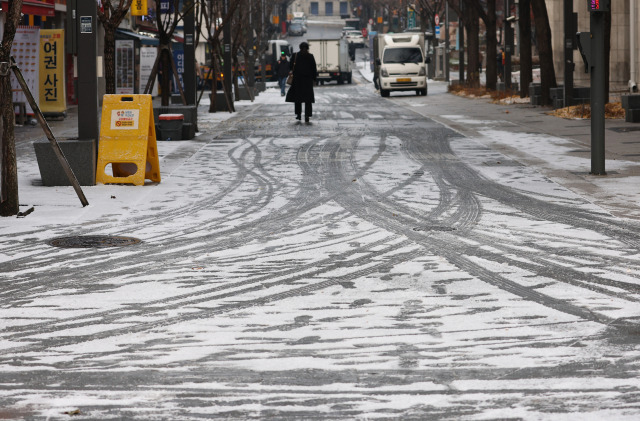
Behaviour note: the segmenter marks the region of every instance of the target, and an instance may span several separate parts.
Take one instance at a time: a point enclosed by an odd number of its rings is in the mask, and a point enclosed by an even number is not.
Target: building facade
[[[303,12],[307,17],[322,16],[326,16],[349,17],[353,12],[351,6],[351,1],[333,0],[296,0],[289,6],[289,12]]]
[[[638,48],[640,44],[640,37],[638,31],[640,24],[640,2],[636,0],[616,0],[611,2],[611,47],[609,72],[610,70],[610,91],[612,95],[637,91],[636,84],[640,83],[640,66]],[[551,27],[555,69],[558,82],[562,82],[564,75],[564,41],[563,0],[547,0],[547,4]],[[590,32],[590,18],[586,0],[573,1],[573,10],[578,16],[578,32]],[[584,64],[579,52],[575,49],[574,54],[575,72],[574,70],[574,79],[576,86],[590,86],[590,74],[585,73]]]

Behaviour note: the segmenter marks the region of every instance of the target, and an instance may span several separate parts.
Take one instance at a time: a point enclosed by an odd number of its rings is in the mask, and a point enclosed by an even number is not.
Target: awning
[[[137,33],[120,29],[116,29],[116,35],[117,35],[131,39],[139,40],[141,45],[150,45],[157,46],[159,42],[158,39],[150,37]]]
[[[23,0],[22,13],[26,15],[32,15],[50,17],[55,17],[55,5],[52,3],[48,3],[43,1],[35,0]],[[2,0],[0,4],[2,5],[2,9],[5,14],[8,7],[8,1]]]

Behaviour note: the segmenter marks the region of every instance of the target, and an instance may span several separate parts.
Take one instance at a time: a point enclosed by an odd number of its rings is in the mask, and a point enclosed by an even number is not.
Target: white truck
[[[310,53],[314,55],[316,62],[318,74],[318,80],[321,84],[335,80],[339,84],[348,83],[352,83],[352,71],[347,39],[341,38],[339,39],[316,39],[308,40],[310,48]]]
[[[431,61],[426,54],[424,33],[400,33],[396,34],[378,34],[374,39],[373,51],[374,55],[374,72],[378,80],[381,97],[388,97],[391,91],[415,91],[417,95],[427,95],[427,71],[426,64]]]

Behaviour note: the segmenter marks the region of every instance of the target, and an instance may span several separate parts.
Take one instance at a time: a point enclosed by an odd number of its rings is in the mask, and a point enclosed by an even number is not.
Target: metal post
[[[448,83],[450,80],[450,74],[449,51],[450,47],[449,32],[449,12],[448,1],[445,4],[445,49],[444,53],[445,65],[445,79]]]
[[[564,75],[564,106],[567,107],[573,105],[573,74],[575,66],[573,59],[574,43],[574,39],[576,31],[574,25],[573,0],[564,0],[564,62],[565,66]]]
[[[461,17],[459,15],[458,24],[458,29],[459,51],[459,80],[461,84],[465,79],[465,48],[464,44],[465,40],[464,35],[464,25]],[[462,15],[464,12],[464,3],[460,1],[460,9]],[[487,53],[487,60],[489,59],[489,55]]]
[[[605,153],[604,149],[605,139],[605,105],[606,101],[605,58],[605,48],[604,44],[605,32],[605,12],[591,12],[590,17],[591,45],[591,57],[593,61],[593,65],[591,68],[591,87],[590,91],[591,101],[591,174],[596,175],[606,175],[605,166]]]
[[[98,119],[100,114],[99,109],[97,78],[97,24],[97,13],[95,1],[78,1],[76,13],[78,24],[77,36],[78,40],[78,58],[77,62],[78,76],[78,133],[79,139],[93,139],[97,142],[99,138],[99,128]]]
[[[184,73],[183,77],[186,103],[188,105],[195,105],[196,103],[197,82],[195,66],[195,17],[193,0],[185,1],[184,7],[187,8],[187,12],[184,17],[184,42],[183,46],[184,50]]]
[[[228,20],[223,29],[223,46],[224,50],[223,53],[223,82],[225,86],[225,94],[229,107],[229,112],[233,111],[232,79],[231,46],[231,33],[230,20]],[[224,0],[224,16],[226,17],[229,12],[229,0]]]
[[[511,89],[511,58],[513,51],[513,30],[511,26],[511,20],[507,20],[510,16],[510,0],[505,0],[504,4],[505,8],[504,14],[505,54],[504,77],[505,89]]]
[[[247,42],[246,50],[248,51],[248,61],[245,62],[248,63],[247,74],[247,78],[246,83],[249,88],[253,89],[255,84],[255,58],[254,53],[253,30],[253,24],[252,20],[253,10],[253,3],[251,0],[249,3],[249,23],[246,36]]]

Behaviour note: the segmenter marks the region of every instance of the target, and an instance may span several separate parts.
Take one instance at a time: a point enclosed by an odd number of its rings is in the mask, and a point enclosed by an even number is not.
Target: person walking
[[[285,52],[281,52],[281,56],[279,60],[276,65],[276,72],[278,80],[279,85],[281,90],[281,96],[285,96],[286,81],[290,71],[290,65],[285,54]]]
[[[303,41],[299,46],[300,51],[292,56],[291,65],[291,73],[293,76],[293,82],[286,95],[286,102],[293,102],[295,105],[294,109],[297,121],[301,119],[302,103],[305,102],[305,122],[309,123],[309,120],[312,115],[312,105],[315,101],[313,87],[316,82],[318,76],[315,58],[309,51],[309,44]]]

